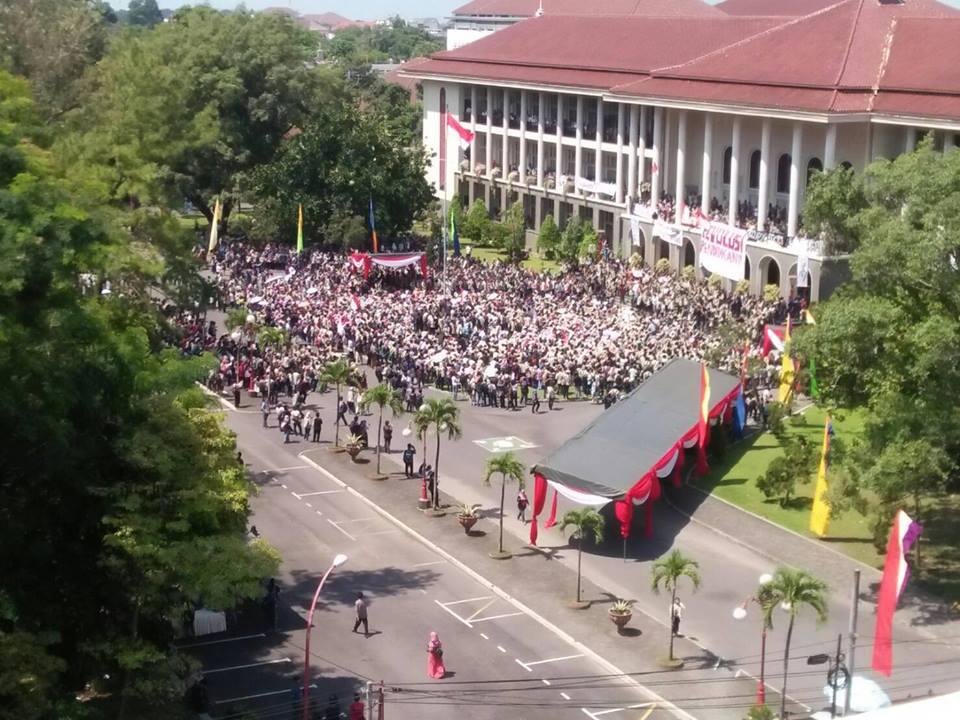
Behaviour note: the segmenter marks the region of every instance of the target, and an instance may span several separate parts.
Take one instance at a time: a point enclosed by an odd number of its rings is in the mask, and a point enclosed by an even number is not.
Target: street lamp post
[[[310,696],[309,692],[310,676],[310,643],[314,612],[323,587],[327,579],[336,567],[343,565],[349,559],[343,554],[337,554],[329,567],[322,577],[317,587],[308,613],[305,644],[305,653],[302,694],[303,698],[303,705],[302,720],[309,720],[309,708]]]
[[[765,656],[768,625],[765,612],[763,612],[764,603],[762,596],[764,588],[772,579],[772,575],[765,573],[758,578],[760,587],[756,593],[747,598],[738,606],[734,609],[732,614],[735,620],[741,620],[747,617],[747,608],[750,602],[754,602],[761,606],[762,612],[762,622],[760,668],[760,672],[756,697],[756,705],[765,705]]]

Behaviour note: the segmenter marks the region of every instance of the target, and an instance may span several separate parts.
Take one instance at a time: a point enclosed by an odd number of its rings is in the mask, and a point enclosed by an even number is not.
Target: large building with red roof
[[[528,16],[459,49],[437,53],[405,72],[424,87],[424,143],[434,157],[428,173],[440,196],[470,202],[480,197],[495,214],[514,202],[523,202],[531,235],[549,214],[561,225],[577,214],[602,229],[610,248],[624,257],[638,251],[650,264],[666,257],[677,270],[692,264],[700,275],[701,225],[711,219],[749,230],[744,274],[755,292],[776,283],[785,297],[799,291],[815,300],[828,294],[842,276],[840,260],[823,256],[817,239],[804,236],[802,212],[807,180],[814,171],[844,164],[859,172],[873,160],[910,151],[922,137],[931,136],[935,149],[951,150],[960,140],[960,12],[933,0],[731,0],[701,11],[679,3],[669,15],[662,0],[607,0],[590,5],[610,12],[575,12],[573,0],[543,0],[544,13],[536,14],[540,0],[474,0],[466,6],[476,13],[526,12]],[[468,152],[446,138],[444,109],[477,136]]]

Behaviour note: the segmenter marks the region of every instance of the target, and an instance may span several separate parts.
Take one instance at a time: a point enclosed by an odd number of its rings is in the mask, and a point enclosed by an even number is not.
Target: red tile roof
[[[644,73],[663,65],[680,63],[775,25],[777,21],[772,19],[694,18],[685,19],[652,17],[585,17],[547,15],[518,23],[455,50],[440,52],[430,56],[435,59],[572,69]]]
[[[877,0],[840,0],[801,17],[726,17],[712,18],[576,16],[548,15],[523,21],[454,51],[438,53],[415,69],[416,74],[608,90],[622,95],[841,113],[876,111],[959,118],[960,87],[960,12],[933,0],[906,0],[901,4],[882,3]],[[790,0],[794,4],[818,0]]]
[[[725,0],[713,7],[728,15],[737,16],[775,16],[796,17],[810,14],[835,3],[837,0]]]
[[[633,15],[664,16],[716,16],[723,15],[720,11],[700,0],[543,0],[543,8],[546,15],[616,15],[620,16]],[[473,0],[453,11],[453,16],[488,16],[533,17],[539,8],[540,0]]]

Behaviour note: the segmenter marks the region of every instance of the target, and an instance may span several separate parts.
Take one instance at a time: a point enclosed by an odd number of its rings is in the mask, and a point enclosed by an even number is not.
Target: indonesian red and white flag
[[[362,307],[362,303],[360,297],[356,294],[351,294],[351,303],[355,311],[359,311]]]
[[[459,142],[461,148],[465,150],[474,142],[475,134],[462,126],[452,114],[448,112],[446,115],[447,119],[446,123],[448,128],[452,130],[457,135]]]
[[[904,511],[899,510],[895,517],[888,540],[886,558],[878,598],[872,666],[875,671],[889,677],[892,670],[892,629],[893,617],[901,594],[909,577],[909,568],[906,558],[907,554],[922,532],[922,527],[911,519]]]

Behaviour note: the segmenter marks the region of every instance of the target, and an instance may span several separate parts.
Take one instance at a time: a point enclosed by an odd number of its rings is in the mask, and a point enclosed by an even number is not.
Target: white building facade
[[[523,204],[531,241],[548,214],[562,227],[574,214],[594,224],[615,254],[625,258],[637,252],[651,265],[665,257],[677,271],[692,265],[700,278],[701,224],[710,218],[748,229],[744,275],[754,293],[773,283],[785,298],[801,292],[814,301],[827,296],[846,277],[845,259],[825,256],[818,240],[805,237],[801,226],[808,177],[843,164],[859,172],[874,160],[910,152],[923,137],[930,136],[937,150],[949,151],[960,142],[960,108],[934,116],[911,94],[904,113],[902,97],[852,89],[851,111],[838,112],[834,106],[804,107],[779,100],[808,91],[738,83],[750,103],[730,95],[730,82],[698,77],[700,56],[678,77],[648,73],[623,74],[575,67],[556,69],[552,57],[532,58],[524,68],[511,56],[501,65],[495,62],[512,33],[523,44],[523,28],[565,31],[582,23],[589,32],[610,21],[544,17],[522,23],[474,46],[477,52],[444,53],[412,71],[423,84],[424,144],[433,156],[427,177],[442,198],[458,196],[465,205],[481,198],[495,216],[517,201]],[[477,136],[467,154],[446,138],[444,112],[449,112]],[[747,31],[749,38],[775,33],[779,21],[766,19]],[[700,20],[688,29],[694,33],[711,20]],[[487,57],[481,47],[497,40]],[[827,16],[811,22],[836,22]],[[886,103],[897,111],[877,110]],[[955,89],[960,102],[960,76]]]

